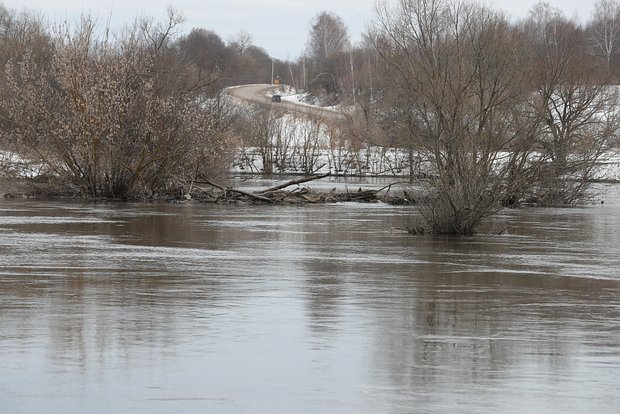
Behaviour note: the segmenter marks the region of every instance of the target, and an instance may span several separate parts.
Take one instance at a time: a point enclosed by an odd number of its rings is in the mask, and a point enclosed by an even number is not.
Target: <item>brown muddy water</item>
[[[198,204],[98,204],[16,200],[0,200],[0,414],[43,413],[271,413],[620,413],[620,189],[611,186],[605,204],[573,209],[522,209],[505,211],[494,219],[488,233],[466,238],[413,237],[398,231],[405,209],[379,204],[346,204],[295,207],[229,206]]]

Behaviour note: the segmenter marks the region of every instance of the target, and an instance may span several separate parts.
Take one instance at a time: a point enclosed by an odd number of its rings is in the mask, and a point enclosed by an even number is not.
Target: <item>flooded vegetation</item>
[[[513,209],[494,217],[481,234],[472,237],[410,236],[399,230],[408,207],[354,203],[273,207],[242,205],[139,203],[68,203],[64,201],[1,200],[0,209],[0,405],[6,413],[154,413],[185,412],[250,413],[378,413],[524,413],[614,413],[620,410],[617,388],[620,369],[620,190],[615,186],[601,205],[567,209]]]
[[[206,28],[182,34],[183,13],[171,7],[160,24],[144,15],[116,34],[99,28],[94,17],[84,16],[74,25],[51,26],[35,13],[0,8],[0,114],[0,259],[0,414],[217,413],[618,413],[620,368],[620,190],[616,181],[604,203],[590,205],[592,184],[617,180],[620,121],[619,56],[615,46],[602,49],[609,16],[620,14],[620,2],[599,1],[585,27],[542,2],[520,23],[483,3],[406,0],[378,7],[361,44],[353,46],[342,19],[325,11],[312,20],[307,51],[295,62],[273,59],[243,31],[227,43]],[[320,193],[274,186],[254,192],[246,179],[237,187],[219,182],[241,173],[332,175]],[[384,204],[391,186],[350,190],[339,175],[407,180],[419,187]],[[265,102],[267,94],[282,96],[288,85],[320,108],[305,103]],[[92,201],[48,200],[61,195]]]

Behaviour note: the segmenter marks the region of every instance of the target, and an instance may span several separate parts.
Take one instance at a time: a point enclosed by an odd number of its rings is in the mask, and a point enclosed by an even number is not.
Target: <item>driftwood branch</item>
[[[205,189],[199,186],[194,183],[193,188],[197,189],[198,190],[207,195],[209,195],[209,191],[208,191]]]
[[[203,179],[199,181],[203,184],[203,182],[216,188],[224,192],[225,195],[228,192],[237,193],[256,200],[263,202],[272,203],[273,201],[272,199],[256,194],[244,191],[231,188],[225,188],[207,179]]]
[[[378,190],[375,191],[378,193],[379,193],[384,190],[387,189],[387,191],[386,193],[390,191],[392,186],[399,184],[410,183],[407,181],[398,181],[389,184],[383,187]]]
[[[267,197],[262,196],[254,193],[251,193],[235,189],[229,188],[228,188],[224,191],[230,192],[237,193],[256,200],[264,202],[271,203],[273,202],[273,200]]]
[[[227,190],[223,187],[207,179],[201,179],[201,180],[197,182],[204,183],[205,183],[222,191],[226,191]]]
[[[257,192],[257,194],[261,194],[278,191],[292,185],[296,185],[315,180],[321,179],[331,175],[329,172],[324,174],[316,176],[306,177],[300,179],[294,180],[289,181],[271,188],[265,189]]]

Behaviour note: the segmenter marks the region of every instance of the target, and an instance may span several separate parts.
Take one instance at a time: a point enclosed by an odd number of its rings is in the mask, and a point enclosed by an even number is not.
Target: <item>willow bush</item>
[[[2,133],[11,136],[24,156],[43,166],[46,174],[67,184],[71,191],[90,197],[133,198],[150,197],[196,175],[209,175],[224,166],[229,145],[226,124],[221,118],[230,115],[217,96],[207,97],[204,93],[207,85],[192,67],[178,58],[172,40],[175,26],[182,22],[178,14],[170,10],[168,24],[156,25],[143,20],[114,38],[107,31],[99,36],[93,21],[85,17],[75,31],[66,26],[56,29],[52,35],[53,54],[50,60],[42,65],[26,56],[22,59],[10,61],[6,67],[8,96],[3,105],[11,124]]]

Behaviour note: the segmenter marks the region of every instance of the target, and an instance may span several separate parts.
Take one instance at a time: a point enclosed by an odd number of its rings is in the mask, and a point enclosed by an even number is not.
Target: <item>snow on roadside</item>
[[[265,96],[270,99],[275,94],[279,94],[283,102],[293,103],[293,104],[325,111],[341,112],[343,108],[339,105],[329,106],[321,106],[317,104],[316,99],[313,99],[309,93],[301,93],[288,86],[274,86],[274,88],[268,91]]]

